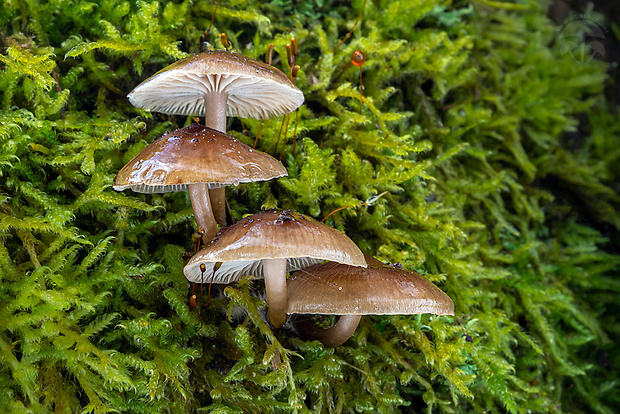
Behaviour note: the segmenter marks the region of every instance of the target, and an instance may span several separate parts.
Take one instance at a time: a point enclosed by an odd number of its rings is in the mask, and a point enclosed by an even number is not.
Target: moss
[[[234,48],[253,58],[262,58],[270,42],[275,45],[276,65],[287,71],[285,44],[295,35],[300,45],[298,84],[306,96],[306,104],[282,126],[282,118],[263,122],[258,148],[282,158],[290,177],[275,182],[245,185],[226,190],[235,218],[268,207],[288,208],[320,218],[341,207],[325,222],[348,233],[364,251],[426,275],[455,300],[457,317],[408,316],[366,317],[346,345],[333,350],[303,341],[287,330],[272,333],[261,317],[260,282],[248,280],[201,295],[198,312],[189,308],[191,290],[182,274],[183,261],[192,251],[193,218],[186,194],[144,195],[112,190],[113,174],[162,131],[186,125],[190,119],[148,113],[131,106],[124,97],[131,88],[166,64],[197,50],[216,6],[201,2],[111,1],[103,2],[15,0],[1,8],[0,116],[0,411],[5,412],[363,412],[611,412],[620,401],[615,389],[618,379],[618,232],[620,228],[617,161],[618,111],[604,96],[607,65],[595,59],[578,65],[557,44],[557,29],[537,2],[355,1],[350,5],[318,0],[299,4],[280,0],[221,2],[208,41],[220,48],[219,32],[225,32]],[[232,119],[228,128],[234,136],[252,145],[259,121]],[[347,63],[358,48],[366,54],[361,105],[358,68]],[[361,12],[362,16],[349,39],[337,47]]]

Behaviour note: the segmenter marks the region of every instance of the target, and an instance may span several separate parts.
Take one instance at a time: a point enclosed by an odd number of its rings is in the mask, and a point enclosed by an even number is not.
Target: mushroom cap
[[[262,259],[287,259],[287,271],[297,270],[327,260],[338,262],[353,266],[366,266],[363,254],[350,238],[342,233],[307,216],[289,211],[268,210],[244,218],[235,224],[221,230],[218,235],[188,262],[184,269],[185,276],[192,282],[219,283],[230,283],[245,275],[251,274],[258,278],[263,278]],[[213,270],[217,263],[221,264],[213,278]],[[204,274],[200,269],[201,264],[206,265]]]
[[[272,66],[230,51],[215,50],[189,56],[174,63],[163,69],[137,86],[128,96],[129,101],[137,107],[173,115],[196,115],[203,116],[205,112],[204,100],[205,94],[214,91],[228,94],[227,115],[263,119],[281,116],[294,110],[304,102],[304,95],[289,79],[283,72]]]
[[[287,313],[350,315],[381,314],[389,315],[398,314],[413,314],[430,313],[440,315],[454,315],[454,302],[430,281],[415,272],[395,268],[384,264],[371,256],[364,255],[368,264],[367,268],[353,267],[331,262],[316,265],[295,273],[287,280],[288,306]]]
[[[197,124],[192,124],[186,127],[168,132],[145,148],[117,173],[113,188],[119,192],[128,188],[136,192],[149,193],[156,193],[188,190],[188,184],[199,183],[208,183],[210,188],[255,181],[267,180],[288,175],[285,167],[277,160],[269,155],[253,149],[225,133]]]

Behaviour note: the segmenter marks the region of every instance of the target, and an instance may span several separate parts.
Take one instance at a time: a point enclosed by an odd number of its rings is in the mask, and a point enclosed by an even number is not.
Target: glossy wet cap
[[[267,180],[287,175],[287,171],[279,161],[269,155],[253,149],[232,137],[216,130],[197,124],[193,124],[187,127],[168,132],[145,148],[117,173],[113,189],[120,191],[130,188],[134,191],[145,193],[181,191],[187,191],[189,183],[208,183],[211,188],[248,182]]]
[[[263,277],[261,259],[287,259],[287,271],[299,269],[327,260],[334,261],[353,266],[366,266],[363,254],[350,238],[342,233],[307,216],[289,211],[267,210],[244,218],[235,224],[220,231],[216,238],[191,259],[183,271],[187,279],[193,282],[210,282],[213,275],[213,269],[217,267],[213,283],[230,283],[246,275],[253,275],[259,278]],[[205,272],[200,271],[203,264]]]
[[[281,116],[294,110],[304,102],[304,95],[289,79],[284,73],[272,66],[244,56],[240,54],[223,50],[216,50],[189,56],[168,66],[140,84],[128,95],[128,99],[134,106],[153,111],[176,115],[205,116],[204,95],[212,91],[225,92],[228,96],[227,115],[263,119]]]
[[[430,313],[440,315],[454,315],[454,305],[451,299],[431,282],[415,272],[400,269],[384,264],[371,256],[365,255],[368,268],[353,267],[331,262],[312,266],[294,274],[287,280],[288,304],[287,313],[351,315],[380,314],[413,314]]]

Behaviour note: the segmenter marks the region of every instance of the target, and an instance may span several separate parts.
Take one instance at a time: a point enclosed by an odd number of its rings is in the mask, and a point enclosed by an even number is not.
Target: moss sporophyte
[[[615,137],[620,135],[617,101],[609,85],[614,66],[597,59],[576,59],[574,51],[588,51],[594,22],[609,28],[594,39],[612,63],[618,47],[613,8],[600,2],[586,10],[547,9],[547,2],[400,0],[338,2],[334,0],[213,2],[150,0],[125,1],[4,1],[0,14],[0,413],[110,412],[135,413],[243,412],[326,413],[614,412],[619,403],[620,286],[618,282],[620,226],[620,154]],[[278,285],[280,304],[265,300],[264,274],[283,274],[283,253],[273,272],[249,258],[224,260],[224,252],[248,252],[247,235],[223,245],[235,229],[249,233],[262,213],[273,216],[261,224],[288,229],[275,239],[283,252],[287,235],[304,243],[318,240],[327,257],[297,246],[285,264],[299,269]],[[242,174],[210,192],[206,183],[194,200],[206,213],[194,213],[189,190],[158,193],[115,190],[115,176],[132,160],[148,169],[133,174],[159,179],[159,189],[185,189],[177,173],[163,174],[182,147],[195,148],[183,165],[206,177],[206,164],[241,167]],[[245,96],[207,112],[204,92],[232,86],[232,73],[196,70],[208,56],[230,67],[258,59],[268,61],[241,75]],[[245,102],[274,103],[273,92],[249,91],[264,76],[292,92],[295,103],[252,113],[233,112]],[[160,101],[148,91],[144,107],[134,107],[126,95],[153,84],[168,94]],[[394,314],[385,307],[396,302],[419,306],[429,314]],[[381,286],[390,292],[386,303],[365,277],[383,271]],[[235,145],[240,141],[243,160],[209,158]],[[235,263],[246,263],[235,283],[216,283]],[[341,297],[352,285],[354,292],[333,309],[320,301],[323,296]],[[360,294],[373,299],[371,314],[359,318]],[[359,258],[367,267],[321,262]],[[292,312],[282,329],[271,326],[269,312],[276,310],[277,325]],[[208,115],[213,125],[192,124],[193,117]],[[195,265],[191,283],[183,274],[187,264]],[[182,69],[179,87],[166,83]],[[311,287],[318,292],[310,298],[296,297]],[[312,233],[286,232],[308,224]],[[270,173],[248,182],[259,169]],[[223,102],[221,93],[206,104]],[[201,151],[202,143],[220,148]],[[333,247],[338,239],[350,247]],[[302,283],[302,291],[287,288]]]

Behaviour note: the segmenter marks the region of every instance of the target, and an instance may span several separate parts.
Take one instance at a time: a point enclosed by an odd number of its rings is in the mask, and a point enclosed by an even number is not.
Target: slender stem
[[[213,211],[213,214],[217,223],[222,227],[226,227],[226,208],[225,187],[221,187],[217,188],[209,189],[209,194]]]
[[[298,315],[293,319],[293,327],[307,340],[319,340],[325,347],[334,348],[341,345],[349,339],[356,329],[361,319],[361,315],[341,315],[338,321],[332,327],[324,329],[317,326],[306,316],[302,315]]]
[[[189,184],[189,194],[194,214],[198,227],[202,227],[205,231],[202,237],[204,242],[206,243],[213,239],[217,232],[217,225],[212,211],[207,183],[195,183],[193,184]]]
[[[286,118],[286,116],[283,116],[283,117],[277,140],[275,145],[274,156],[276,155],[278,150],[280,138],[281,138],[282,130],[283,129]]]
[[[287,137],[288,128],[290,119],[290,113],[287,113],[286,116],[286,124],[284,132],[283,146],[279,159],[280,162],[282,159],[285,148]],[[276,151],[277,153],[277,149],[276,147]]]
[[[321,221],[321,223],[325,222],[325,220],[335,213],[342,210],[349,208],[354,208],[369,205],[375,202],[381,197],[387,193],[387,191],[385,191],[380,194],[369,199],[365,202],[357,205],[351,206],[346,206],[338,208],[334,210],[324,217]]]
[[[258,129],[255,140],[253,147],[254,148],[256,148],[257,143],[260,133],[263,121],[263,119],[261,119],[259,124]]]
[[[297,133],[298,121],[298,117],[299,109],[298,107],[295,111],[296,115],[296,120],[294,133],[293,140],[293,148],[291,153],[293,154],[295,153],[296,145]]]
[[[205,95],[204,99],[205,111],[205,126],[212,128],[224,133],[226,132],[226,112],[228,95],[224,92],[210,92]]]
[[[220,0],[218,0],[212,15],[212,18],[209,26],[206,32],[207,36],[208,35],[211,33],[211,29],[213,25],[214,21],[217,11],[218,7],[220,3]]]
[[[338,48],[349,38],[361,19],[365,6],[367,0],[364,0],[362,7],[358,16],[352,28],[339,43],[333,50],[332,53],[335,53]]]
[[[226,210],[225,187],[208,190],[206,195],[196,194],[200,200],[205,199],[206,203],[197,202],[199,205],[208,204],[208,207],[204,206],[203,208],[208,208],[209,212],[199,213],[194,205],[194,200],[190,190],[190,195],[194,209],[194,213],[198,222],[198,215],[210,216],[202,219],[208,222],[213,221],[212,229],[208,231],[206,226],[202,226],[205,230],[203,237],[205,243],[212,239],[218,231],[215,222],[219,223],[222,227],[226,227]],[[225,133],[226,131],[226,112],[228,95],[223,92],[209,92],[204,96],[205,116],[205,125],[209,127]]]
[[[286,322],[287,316],[286,311],[288,304],[286,286],[286,259],[262,259],[264,277],[270,324],[275,328],[281,328]]]
[[[362,68],[360,65],[360,115],[362,112],[362,107],[363,101],[362,103],[363,94],[363,90],[362,73]]]

